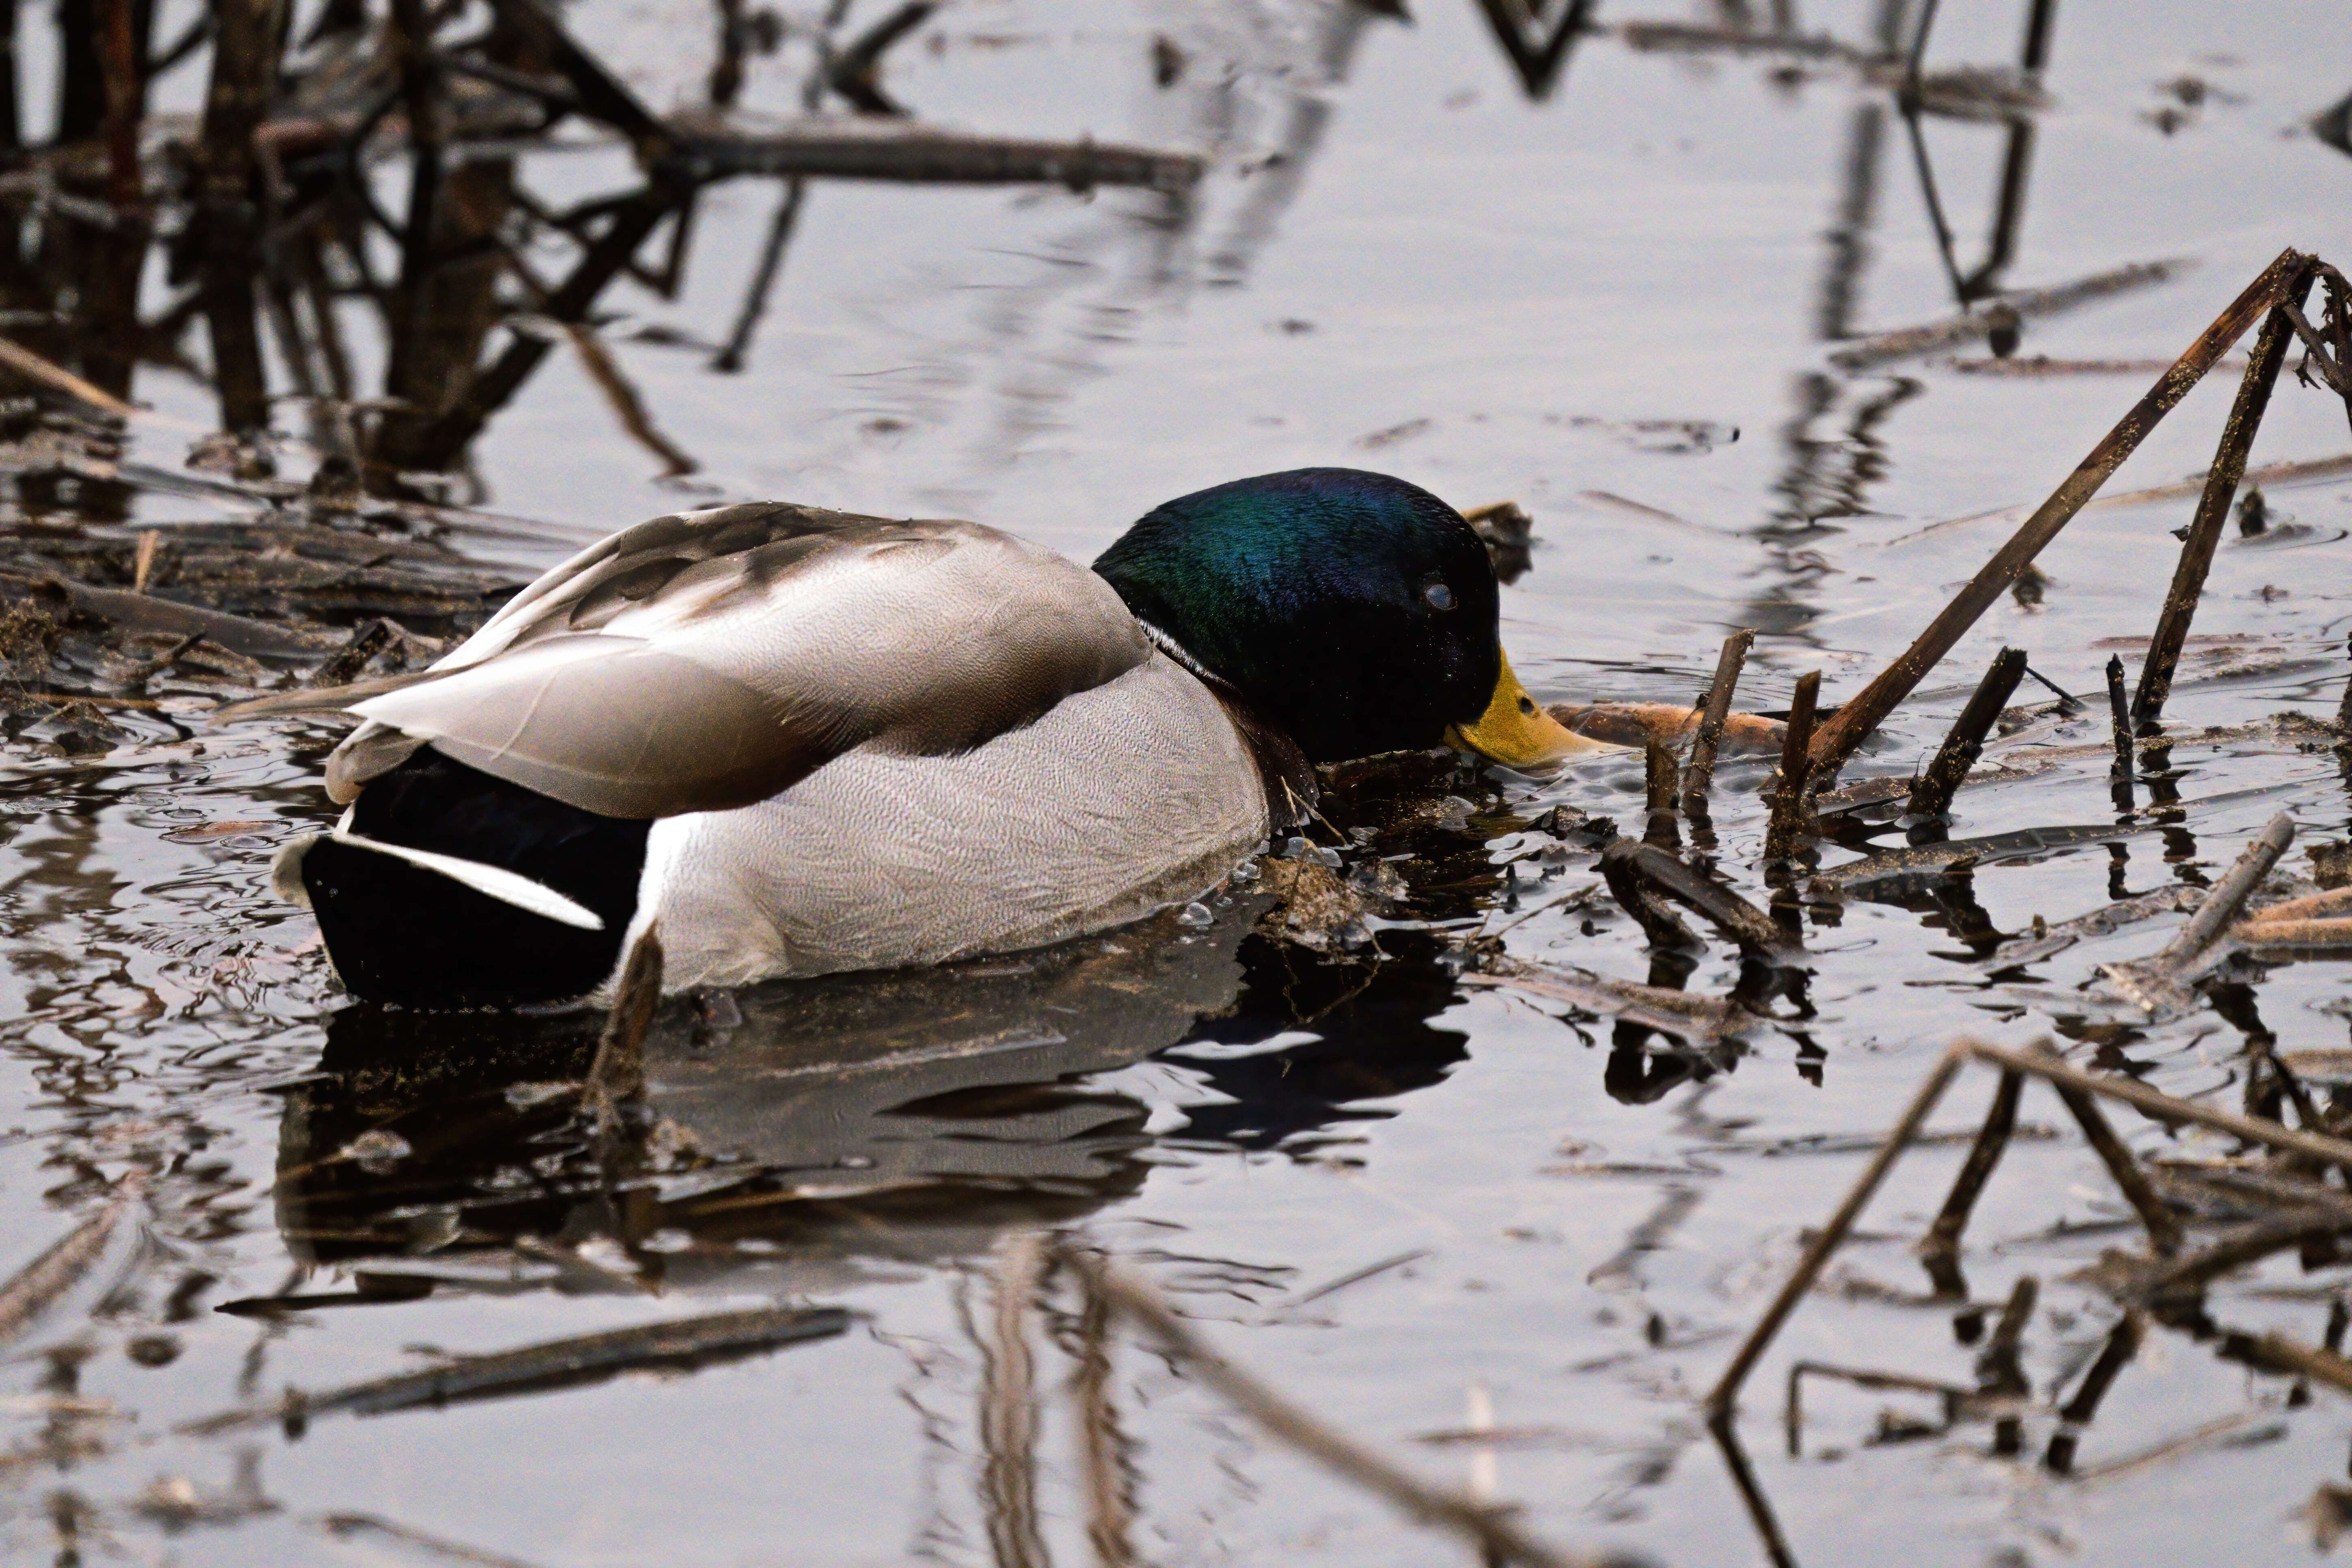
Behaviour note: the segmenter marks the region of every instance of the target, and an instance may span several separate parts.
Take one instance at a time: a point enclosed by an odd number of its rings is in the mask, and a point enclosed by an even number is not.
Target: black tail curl
[[[380,852],[325,837],[305,854],[299,870],[330,954],[346,987],[363,998],[422,1008],[508,1005],[573,998],[591,991],[611,974],[635,910],[651,822],[601,816],[496,778],[427,748],[366,785],[356,805],[350,831],[368,840],[453,857],[513,872],[564,895],[602,919],[603,930],[589,931],[520,908],[442,874]]]

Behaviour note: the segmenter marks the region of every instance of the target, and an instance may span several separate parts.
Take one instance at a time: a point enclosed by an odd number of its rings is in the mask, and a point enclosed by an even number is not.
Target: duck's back
[[[607,539],[543,575],[430,672],[331,702],[366,720],[329,760],[330,792],[354,807],[327,841],[284,858],[279,886],[309,898],[344,978],[364,994],[425,1004],[526,1000],[579,993],[583,973],[608,973],[628,934],[658,919],[675,986],[910,963],[1045,942],[1127,919],[1197,888],[1265,832],[1265,801],[1252,754],[1207,689],[1154,648],[1109,585],[1078,564],[979,524],[877,520],[783,504],[661,517]]]

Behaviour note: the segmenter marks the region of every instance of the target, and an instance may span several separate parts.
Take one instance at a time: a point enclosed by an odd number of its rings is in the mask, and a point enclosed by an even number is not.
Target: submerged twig
[[[185,1435],[203,1436],[335,1412],[373,1415],[552,1386],[599,1381],[635,1368],[692,1366],[841,1334],[852,1320],[852,1313],[838,1308],[762,1309],[725,1313],[567,1338],[503,1352],[465,1357],[442,1366],[310,1394],[289,1389],[283,1399],[267,1405],[234,1410],[184,1424],[175,1429]]]

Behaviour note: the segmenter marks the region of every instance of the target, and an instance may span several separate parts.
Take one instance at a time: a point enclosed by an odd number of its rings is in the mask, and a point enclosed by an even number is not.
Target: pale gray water
[[[1734,1071],[1641,1103],[1611,1093],[1608,1024],[1452,985],[1401,938],[1399,962],[1362,977],[1226,956],[1246,910],[1179,950],[1169,932],[1120,957],[1160,965],[1140,987],[1054,977],[918,983],[837,997],[844,1025],[790,993],[656,1072],[656,1103],[813,1191],[892,1175],[896,1197],[714,1207],[496,1200],[558,1172],[501,1089],[560,1074],[518,1044],[471,1083],[352,1072],[373,1046],[265,884],[270,842],[324,814],[316,747],[232,731],[197,754],[4,781],[8,1045],[0,1052],[0,1268],[90,1212],[97,1178],[150,1171],[153,1248],[99,1305],[94,1285],[15,1350],[89,1350],[78,1386],[138,1417],[71,1468],[0,1472],[0,1541],[11,1561],[56,1554],[55,1498],[96,1509],[83,1561],[251,1563],[430,1560],[381,1537],[336,1540],[316,1521],[354,1510],[544,1565],[1014,1561],[980,1419],[992,1247],[1008,1226],[1064,1225],[1127,1256],[1203,1320],[1217,1343],[1344,1427],[1439,1479],[1460,1483],[1479,1462],[1413,1438],[1464,1426],[1477,1399],[1520,1438],[1490,1467],[1551,1540],[1634,1547],[1677,1565],[1761,1557],[1694,1405],[1860,1160],[1788,1142],[1868,1136],[1890,1121],[1943,1043],[2058,1036],[2199,1093],[2244,1076],[2239,1023],[2207,1007],[2178,1024],[2103,1026],[2087,978],[2176,923],[2138,927],[2036,965],[2027,984],[1992,985],[1950,929],[1962,906],[1850,903],[1819,954],[1801,1032],[1768,1032]],[[1791,680],[1825,670],[1825,700],[1850,694],[2004,534],[1992,521],[1907,541],[1924,524],[2039,500],[2151,378],[1958,372],[1934,358],[1844,376],[1827,368],[1821,300],[1849,167],[1876,146],[1854,250],[1857,331],[1938,319],[1953,308],[1890,97],[1839,68],[1642,52],[1589,38],[1550,100],[1531,104],[1466,0],[1419,0],[1411,27],[1336,5],[966,0],[892,56],[889,85],[927,116],[987,130],[1198,148],[1216,164],[1195,212],[1151,197],[821,185],[812,192],[749,372],[719,377],[704,354],[631,340],[637,324],[722,338],[775,195],[750,182],[707,201],[685,296],[607,326],[662,428],[707,466],[666,487],[561,357],[478,448],[486,504],[587,537],[693,498],[777,497],[1007,525],[1087,557],[1160,499],[1242,474],[1309,463],[1383,467],[1465,503],[1520,500],[1538,518],[1534,572],[1506,595],[1517,666],[1545,697],[1690,700],[1726,628],[1765,627],[1748,693],[1782,707]],[[2340,1395],[2289,1410],[2279,1381],[2159,1332],[2083,1444],[2086,1469],[2224,1417],[2245,1421],[2190,1453],[2105,1478],[2064,1481],[1987,1454],[1988,1434],[1865,1447],[1880,1407],[1927,1401],[1823,1390],[1810,1398],[1806,1458],[1783,1456],[1779,1388],[1797,1355],[1971,1382],[1949,1313],[1819,1295],[1756,1380],[1742,1432],[1797,1557],[1806,1564],[2298,1560],[2312,1549],[2295,1511],[2322,1482],[2342,1482],[2352,1422]],[[2184,277],[2030,326],[2021,353],[2168,360],[2284,245],[2342,259],[2352,162],[2300,129],[2351,87],[2336,7],[2062,3],[2018,253],[2008,281],[2053,284],[2133,261],[2185,257]],[[1133,1442],[1139,1552],[1155,1563],[1457,1561],[1465,1554],[1272,1447],[1129,1340],[1116,1395]],[[479,1351],[780,1298],[865,1314],[847,1336],[689,1375],[366,1418],[320,1417],[299,1441],[173,1439],[176,1421]],[[2224,543],[2198,626],[2293,658],[2231,679],[2195,648],[2170,712],[2226,724],[2284,710],[2331,714],[2341,690],[2352,480],[2273,490],[2305,538]],[[2187,835],[1987,868],[1971,879],[1982,913],[2011,933],[2177,878],[2215,875],[2274,811],[2292,811],[2307,842],[2352,824],[2334,755],[2286,745],[2182,752]],[[1908,771],[2004,641],[2067,689],[2095,694],[2111,638],[2146,636],[2190,502],[2086,513],[2045,557],[2039,611],[2003,603],[1891,728],[1873,771]],[[2114,1310],[2063,1277],[2131,1234],[2074,1139],[2021,1141],[1979,1209],[1967,1264],[1979,1300],[2042,1280],[2027,1372],[2072,1380]],[[584,35],[658,104],[689,94],[709,29],[704,6],[587,0]],[[618,1224],[668,1281],[663,1299],[496,1286],[518,1228],[593,1242]],[[1940,1200],[1957,1154],[1916,1155],[1842,1259],[1844,1274],[1917,1292],[1908,1243]],[[278,1290],[346,1292],[358,1257],[415,1253],[476,1282],[278,1324],[209,1310]],[[1056,1563],[1088,1562],[1063,1352],[1039,1342],[1043,1537]],[[2113,819],[2101,764],[1963,797],[1955,836]],[[2286,1257],[2216,1293],[2217,1316],[2315,1340],[2340,1279]],[[1537,915],[1511,951],[1643,978],[1641,935],[1604,896],[1579,917]],[[2003,132],[1929,122],[1937,174],[1970,265],[1988,224]],[[2255,994],[2283,1050],[2342,1047],[2347,971],[2305,963]],[[226,1489],[255,1454],[274,1512],[168,1533],[133,1506],[162,1477]],[[2112,487],[2159,484],[2205,466],[2228,381],[2194,394]],[[2257,463],[2347,450],[2342,409],[2282,388]],[[2009,59],[2021,19],[2005,6],[1951,5],[1935,63]],[[809,1087],[793,1063],[862,1060],[860,1041],[993,1041],[987,1057],[898,1061]],[[1762,898],[1753,770],[1727,772],[1722,863]],[[389,1117],[418,1152],[375,1174],[299,1170]],[[1602,766],[1543,791],[1620,816],[1639,768]],[[585,195],[622,177],[619,154],[567,153],[546,173]],[[2149,118],[2192,73],[2216,89],[2168,136]],[[212,416],[195,390],[163,376],[139,389],[166,415]],[[787,109],[793,58],[756,66],[749,102]],[[1859,42],[1875,6],[1809,7],[1802,21]],[[1989,1079],[1969,1079],[1935,1122],[1973,1123]],[[1370,1264],[1412,1258],[1295,1310],[1280,1309]],[[1181,79],[1152,85],[1163,33],[1187,58]],[[1720,991],[1736,967],[1718,946],[1690,983]],[[153,1333],[179,1348],[160,1370],[125,1353]],[[268,820],[251,834],[191,838],[206,823]],[[2054,1100],[2030,1091],[2024,1120],[2061,1124]],[[27,1356],[8,1384],[31,1393],[47,1370]]]

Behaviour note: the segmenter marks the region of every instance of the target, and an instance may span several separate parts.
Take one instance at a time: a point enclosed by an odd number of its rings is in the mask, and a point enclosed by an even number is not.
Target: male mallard
[[[1320,468],[1242,479],[1162,504],[1087,568],[995,530],[961,521],[892,521],[787,504],[739,505],[653,519],[593,545],[529,584],[467,641],[425,672],[252,704],[247,712],[338,708],[363,720],[328,759],[327,791],[348,808],[333,831],[288,844],[273,867],[280,894],[314,910],[341,981],[361,996],[434,1007],[583,995],[606,981],[635,933],[657,921],[670,989],[898,965],[1032,947],[1118,924],[1202,892],[1313,801],[1315,763],[1451,742],[1522,769],[1601,746],[1568,732],[1527,696],[1498,646],[1496,582],[1481,542],[1455,511],[1418,486],[1374,473]]]

